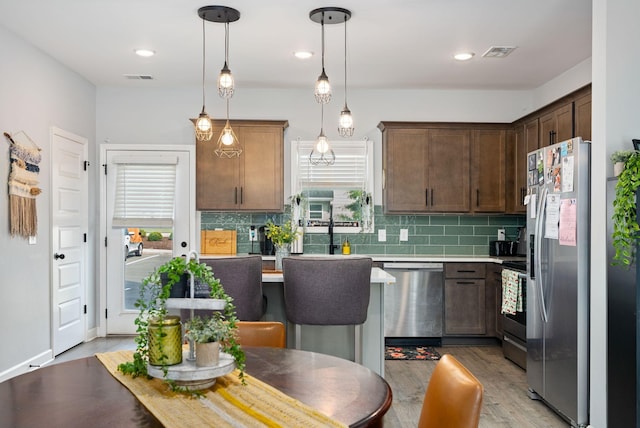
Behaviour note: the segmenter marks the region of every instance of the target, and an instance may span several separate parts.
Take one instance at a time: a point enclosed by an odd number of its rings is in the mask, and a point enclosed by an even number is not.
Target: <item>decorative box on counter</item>
[[[233,230],[201,230],[201,247],[200,251],[202,255],[235,255],[237,251],[237,231]]]

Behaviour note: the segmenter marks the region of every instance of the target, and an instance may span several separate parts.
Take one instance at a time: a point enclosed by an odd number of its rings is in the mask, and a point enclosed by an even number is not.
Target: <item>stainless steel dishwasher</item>
[[[384,326],[385,344],[390,345],[410,344],[417,345],[440,345],[443,328],[443,263],[434,263],[395,262],[383,264],[383,269],[396,278],[396,284],[384,287]]]

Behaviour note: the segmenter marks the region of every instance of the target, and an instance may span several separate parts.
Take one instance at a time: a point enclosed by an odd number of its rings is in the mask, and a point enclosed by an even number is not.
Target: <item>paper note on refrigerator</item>
[[[550,239],[558,239],[559,227],[560,198],[559,194],[548,194],[547,196],[545,217],[545,230],[544,237]]]
[[[562,186],[561,192],[573,192],[574,163],[574,156],[565,156],[562,161],[562,178],[561,182]]]
[[[560,210],[559,237],[559,244],[567,246],[576,246],[576,232],[577,206],[577,202],[575,198],[570,199],[565,199],[561,201]]]

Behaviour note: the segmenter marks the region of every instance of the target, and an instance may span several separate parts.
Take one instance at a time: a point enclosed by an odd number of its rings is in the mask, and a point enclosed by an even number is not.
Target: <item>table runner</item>
[[[141,377],[134,378],[117,371],[118,364],[133,360],[133,351],[116,351],[107,353],[100,353],[95,355],[112,375],[134,394],[137,399],[164,425],[170,427],[231,427],[235,428],[248,427],[346,427],[346,425],[331,418],[245,373],[246,385],[241,384],[236,371],[218,378],[215,385],[204,391],[204,396],[200,398],[192,398],[186,395],[170,391],[167,385],[160,379],[148,379]]]

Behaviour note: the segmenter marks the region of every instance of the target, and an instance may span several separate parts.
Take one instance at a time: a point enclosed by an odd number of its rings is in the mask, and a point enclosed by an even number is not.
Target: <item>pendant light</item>
[[[345,18],[344,23],[344,86],[345,98],[344,107],[340,114],[338,132],[341,137],[346,138],[353,136],[354,131],[353,122],[353,118],[349,109],[347,105],[347,22],[348,18]]]
[[[203,50],[202,77],[202,101],[203,103],[202,110],[195,122],[195,127],[196,141],[208,141],[212,138],[213,130],[212,122],[205,110],[205,38],[205,20],[202,18],[202,23],[203,27],[202,31],[203,37],[203,44],[202,42]]]
[[[232,97],[234,92],[234,79],[228,66],[229,28],[229,23],[228,20],[225,24],[225,60],[224,65],[219,75],[218,80],[218,92],[221,97],[227,99]]]
[[[316,82],[315,87],[314,95],[317,102],[323,104],[328,103],[331,99],[331,86],[327,75],[326,75],[324,62],[325,54],[325,48],[324,43],[325,39],[324,32],[324,10],[321,14],[320,22],[321,24],[321,49],[322,67],[322,71]]]
[[[321,24],[321,47],[322,71],[316,82],[314,95],[317,102],[323,104],[328,103],[331,99],[331,86],[327,75],[325,71],[325,66],[324,62],[325,54],[325,48],[324,43],[325,39],[324,32],[324,28],[325,24],[336,24],[344,22],[351,17],[351,12],[347,9],[336,7],[325,7],[312,10],[309,14],[309,18],[313,21]]]
[[[228,66],[228,45],[229,23],[239,20],[240,14],[238,10],[225,6],[206,6],[199,9],[198,14],[205,20],[225,24],[225,62],[218,78],[218,90],[220,97],[224,98],[226,102],[226,123],[218,139],[217,147],[214,152],[219,157],[239,157],[242,152],[242,148],[235,133],[231,127],[229,120],[229,99],[233,96],[234,90],[234,80]]]
[[[309,156],[309,160],[312,165],[333,165],[335,162],[335,154],[328,139],[325,135],[323,129],[324,113],[324,104],[321,104],[321,128],[320,133]]]
[[[243,150],[235,133],[230,125],[229,118],[229,100],[227,97],[226,101],[227,121],[218,139],[217,147],[215,150],[215,154],[219,157],[224,157],[231,158],[240,156]]]

